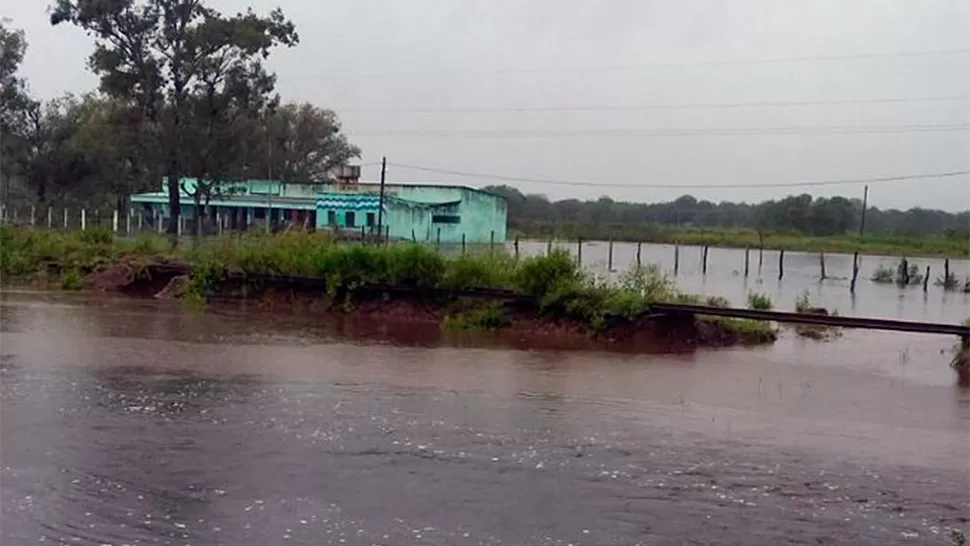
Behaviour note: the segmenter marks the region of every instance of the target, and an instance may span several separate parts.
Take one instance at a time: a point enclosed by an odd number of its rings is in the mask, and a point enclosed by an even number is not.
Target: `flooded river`
[[[172,303],[8,290],[0,296],[2,544],[102,544],[241,545],[294,544],[398,545],[825,544],[949,544],[952,529],[967,531],[970,506],[970,394],[956,385],[945,351],[956,341],[945,337],[854,331],[827,343],[784,335],[773,347],[642,356],[427,347],[418,342],[349,339],[318,320],[233,307],[191,313]],[[960,314],[935,307],[926,315]]]

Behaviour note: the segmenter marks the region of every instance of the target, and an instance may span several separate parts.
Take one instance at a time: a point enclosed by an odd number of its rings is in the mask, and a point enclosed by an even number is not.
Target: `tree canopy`
[[[716,203],[686,195],[669,202],[648,204],[620,202],[604,196],[592,202],[570,199],[551,201],[544,195],[525,194],[510,186],[491,186],[484,189],[507,198],[510,226],[523,230],[563,223],[626,227],[658,225],[707,228],[749,228],[767,231],[794,232],[813,235],[839,235],[859,231],[862,210],[861,200],[838,197],[813,197],[807,193],[754,204],[727,202]],[[946,234],[965,235],[970,227],[970,212],[953,213],[917,208],[904,211],[869,208],[866,213],[866,232],[900,235]]]

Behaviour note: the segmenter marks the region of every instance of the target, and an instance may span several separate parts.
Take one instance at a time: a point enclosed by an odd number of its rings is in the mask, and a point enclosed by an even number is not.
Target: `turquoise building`
[[[386,184],[381,215],[380,184],[356,183],[299,184],[254,180],[227,184],[209,199],[205,221],[209,231],[213,229],[244,230],[289,225],[319,230],[336,230],[353,233],[377,234],[379,222],[390,238],[443,243],[505,243],[507,236],[507,206],[504,198],[484,191],[466,187],[437,185]],[[169,213],[167,190],[164,182],[159,191],[131,195],[132,208],[151,225],[159,225],[167,220]],[[182,183],[181,212],[187,221],[194,221],[197,214],[192,197],[196,188],[195,179],[187,179]]]

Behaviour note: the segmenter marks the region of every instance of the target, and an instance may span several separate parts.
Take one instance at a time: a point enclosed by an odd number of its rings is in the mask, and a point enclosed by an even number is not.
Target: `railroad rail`
[[[817,325],[846,328],[854,328],[948,335],[955,335],[960,337],[965,345],[970,342],[970,326],[951,324],[908,321],[890,319],[844,316],[733,308],[723,308],[697,305],[656,303],[649,306],[652,313],[673,314],[700,315]]]

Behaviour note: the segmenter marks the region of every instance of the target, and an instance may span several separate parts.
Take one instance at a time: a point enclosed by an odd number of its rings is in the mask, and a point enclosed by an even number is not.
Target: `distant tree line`
[[[36,203],[111,204],[121,209],[130,193],[157,189],[164,179],[172,212],[168,229],[173,234],[178,226],[184,177],[199,180],[191,199],[203,206],[231,180],[268,179],[297,182],[325,182],[331,169],[359,156],[361,151],[346,140],[335,112],[311,104],[284,103],[275,90],[276,78],[262,64],[274,48],[295,46],[299,41],[294,25],[277,9],[264,16],[250,10],[227,17],[198,0],[57,0],[51,8],[51,24],[74,24],[93,38],[95,49],[89,60],[90,69],[101,78],[98,90],[79,95],[68,95],[44,102],[31,97],[28,83],[17,74],[27,48],[27,36],[0,19],[0,183],[0,197],[7,203],[24,198]]]
[[[510,186],[489,186],[484,189],[507,198],[510,227],[526,232],[545,231],[562,224],[595,226],[599,230],[629,230],[639,228],[648,229],[652,226],[672,226],[684,228],[725,229],[745,228],[774,232],[788,232],[819,236],[843,235],[859,232],[863,206],[860,199],[813,197],[807,193],[754,204],[700,200],[690,195],[684,195],[672,201],[659,203],[634,203],[617,201],[605,196],[593,201],[570,199],[552,201],[543,195],[525,194]],[[903,236],[927,236],[970,237],[970,211],[955,213],[919,208],[904,210],[870,208],[866,211],[865,233]]]

